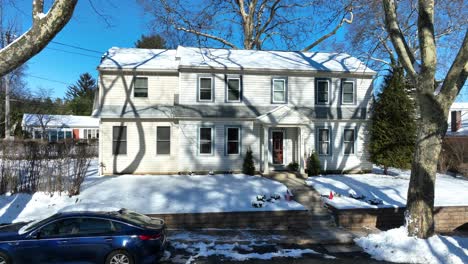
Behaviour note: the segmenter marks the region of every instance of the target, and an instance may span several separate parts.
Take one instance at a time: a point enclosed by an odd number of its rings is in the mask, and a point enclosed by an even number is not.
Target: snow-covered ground
[[[452,237],[436,235],[426,240],[420,239],[413,237],[409,237],[405,227],[398,228],[356,239],[355,242],[374,258],[378,260],[383,260],[392,262],[403,263],[438,264],[461,264],[468,263],[468,237]]]
[[[390,207],[404,207],[406,204],[407,191],[411,172],[394,169],[389,170],[389,175],[383,175],[381,169],[375,168],[373,173],[367,174],[331,175],[313,177],[309,177],[306,181],[307,185],[311,186],[323,195],[335,194],[333,199],[323,198],[324,202],[338,209],[365,208]],[[468,205],[468,180],[461,178],[455,178],[449,175],[437,174],[435,194],[435,206],[464,206]],[[369,199],[380,199],[383,203],[379,205],[373,205],[368,202]],[[351,198],[350,195],[359,196],[364,196],[363,199],[359,199]]]
[[[253,208],[252,203],[258,195],[265,195],[278,194],[283,197],[287,189],[283,184],[257,176],[235,175],[159,175],[155,176],[147,175],[97,176],[97,161],[93,160],[90,170],[91,174],[87,177],[81,188],[81,195],[69,197],[63,192],[61,196],[57,193],[51,194],[39,192],[33,195],[25,194],[4,195],[0,197],[0,223],[6,223],[32,220],[45,217],[55,213],[66,206],[77,205],[82,209],[89,205],[90,209],[125,208],[143,213],[151,213],[155,214],[170,213],[228,212],[253,211],[306,210],[303,206],[293,201],[288,202],[283,199],[273,202],[266,202],[263,208]]]

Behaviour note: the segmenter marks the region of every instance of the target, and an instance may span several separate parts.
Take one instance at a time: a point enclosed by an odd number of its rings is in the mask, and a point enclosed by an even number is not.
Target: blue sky
[[[35,91],[39,88],[44,88],[52,91],[52,97],[63,97],[68,86],[76,82],[80,74],[88,72],[97,77],[96,67],[99,63],[101,55],[112,46],[123,47],[133,47],[135,42],[141,35],[150,32],[150,17],[144,14],[143,9],[134,0],[118,1],[94,1],[97,11],[105,17],[111,25],[110,28],[104,19],[93,10],[88,0],[79,0],[72,19],[47,47],[27,63],[28,67],[26,80],[31,91]],[[21,33],[31,26],[31,0],[15,0],[16,8],[10,9],[10,14],[14,14],[21,23]],[[457,101],[468,101],[468,88],[466,84]],[[72,48],[59,43],[96,51],[94,52]],[[342,39],[346,29],[341,29],[339,33],[338,40]],[[49,5],[52,1],[46,1]]]

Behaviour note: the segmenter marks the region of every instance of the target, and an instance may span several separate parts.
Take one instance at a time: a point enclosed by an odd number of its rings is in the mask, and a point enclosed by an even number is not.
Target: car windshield
[[[162,221],[158,219],[154,219],[145,215],[134,212],[129,210],[123,209],[119,211],[119,216],[123,219],[129,222],[140,226],[149,227],[155,227],[160,228],[163,223]]]

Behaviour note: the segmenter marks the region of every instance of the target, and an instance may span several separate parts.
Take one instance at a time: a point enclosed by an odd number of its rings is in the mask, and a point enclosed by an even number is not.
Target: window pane
[[[113,151],[114,155],[122,154],[126,154],[127,152],[127,142],[125,141],[114,141],[113,144]]]
[[[113,129],[113,140],[126,140],[126,126],[114,126]]]
[[[353,96],[354,98],[353,94],[350,94],[346,93],[344,94],[343,95],[343,102],[348,103],[353,103]]]
[[[78,219],[66,219],[64,220],[60,220],[56,222],[50,224],[44,227],[40,230],[40,235],[42,238],[58,236],[61,237],[65,237],[71,235],[77,234],[79,231],[79,224],[77,220]]]
[[[82,220],[79,225],[79,234],[87,235],[92,234],[100,234],[111,233],[112,231],[112,227],[110,221],[106,220],[89,218],[87,219],[82,219]]]
[[[227,153],[230,154],[239,154],[239,142],[228,142],[227,145]]]
[[[137,77],[135,80],[135,88],[142,88],[147,89],[148,85],[148,78]]]
[[[238,79],[228,79],[228,89],[233,90],[239,90],[240,84],[240,80]]]
[[[274,80],[274,84],[273,82],[274,86],[273,84],[274,91],[284,91],[284,86],[285,82],[282,80]]]
[[[354,154],[354,142],[345,142],[344,145],[345,148],[344,153],[347,154]]]
[[[240,99],[240,80],[238,79],[228,79],[228,101],[239,101]]]
[[[211,154],[211,142],[200,142],[200,153],[205,154]]]
[[[170,154],[170,141],[158,141],[157,144],[157,154]]]
[[[349,82],[345,82],[341,85],[343,85],[343,93],[351,93],[352,95],[353,91],[353,83]]]
[[[211,83],[212,79],[210,78],[200,78],[200,88],[210,89],[211,91]]]
[[[329,133],[327,129],[321,129],[320,132],[320,141],[328,141],[329,139]]]
[[[170,140],[170,127],[157,127],[157,140]]]
[[[211,90],[200,90],[200,100],[211,100]]]
[[[354,141],[354,130],[350,129],[346,129],[344,132],[344,140],[347,141]]]
[[[318,102],[328,102],[328,82],[324,82],[322,81],[317,83],[318,86],[317,91],[318,95],[317,93]]]
[[[320,153],[318,154],[328,154],[328,147],[329,143],[323,142],[320,145]]]
[[[207,140],[211,141],[211,128],[200,128],[200,140]]]
[[[237,141],[239,138],[239,129],[237,128],[228,128],[228,134],[227,132],[228,136],[227,134],[228,138],[228,141],[234,141],[232,140]]]
[[[284,92],[282,91],[274,91],[274,100],[272,101],[277,102],[284,102],[285,100],[284,96]]]

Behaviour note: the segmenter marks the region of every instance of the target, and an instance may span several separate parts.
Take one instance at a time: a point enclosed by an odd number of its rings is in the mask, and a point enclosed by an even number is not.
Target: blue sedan
[[[150,217],[123,209],[115,212],[64,212],[56,214],[46,219],[29,223],[19,223],[0,227],[0,264],[39,263],[97,263],[116,264],[155,263],[164,253],[166,244],[165,225],[163,220]]]

